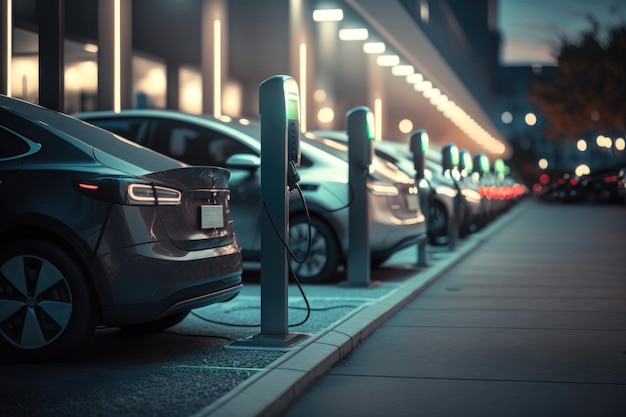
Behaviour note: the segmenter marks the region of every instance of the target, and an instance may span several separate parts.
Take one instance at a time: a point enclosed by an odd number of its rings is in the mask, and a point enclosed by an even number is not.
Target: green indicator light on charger
[[[287,79],[284,84],[285,89],[286,109],[286,116],[288,120],[300,120],[299,95],[297,82],[293,79]]]
[[[425,154],[428,152],[429,146],[429,138],[428,134],[424,132],[421,136],[421,148],[423,153]]]
[[[375,124],[373,112],[369,111],[366,114],[366,121],[367,137],[370,141],[374,141],[375,139]]]

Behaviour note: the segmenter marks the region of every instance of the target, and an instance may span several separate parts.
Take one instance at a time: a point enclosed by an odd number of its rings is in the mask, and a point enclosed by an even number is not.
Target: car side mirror
[[[259,168],[261,164],[261,160],[258,155],[250,154],[243,154],[234,154],[227,158],[226,163],[225,161],[226,168],[233,169],[240,169],[248,171],[253,172]]]

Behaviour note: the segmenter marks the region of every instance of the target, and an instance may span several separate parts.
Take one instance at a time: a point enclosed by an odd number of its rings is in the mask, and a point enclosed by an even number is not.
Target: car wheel
[[[440,246],[447,245],[449,240],[448,231],[448,216],[444,207],[438,202],[430,203],[429,209],[428,228],[428,233],[429,243],[434,246]]]
[[[120,328],[124,330],[129,332],[140,333],[152,333],[159,332],[163,330],[173,326],[181,322],[189,315],[189,311],[186,311],[166,316],[160,319],[146,323],[143,323],[131,325],[120,326]]]
[[[68,353],[90,339],[95,331],[97,319],[97,304],[91,285],[86,280],[85,274],[79,263],[65,250],[52,242],[35,239],[30,239],[17,242],[0,249],[0,348],[7,352],[8,356],[18,360],[35,361],[47,360]]]
[[[305,283],[316,283],[327,282],[333,280],[338,280],[336,273],[340,263],[340,248],[332,231],[323,220],[315,218],[311,218],[311,246],[307,257],[307,249],[309,242],[309,226],[305,217],[296,217],[290,222],[289,233],[289,246],[296,259],[290,259],[290,266],[300,282]]]

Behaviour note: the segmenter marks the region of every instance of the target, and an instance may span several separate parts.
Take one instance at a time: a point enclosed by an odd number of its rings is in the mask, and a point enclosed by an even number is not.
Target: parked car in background
[[[612,168],[597,170],[579,177],[566,173],[561,177],[555,179],[548,184],[540,197],[546,200],[570,203],[578,202],[597,203],[617,203],[622,201],[620,186],[620,172],[623,176],[623,166],[612,167]]]
[[[437,156],[438,150],[429,150],[426,159],[425,177],[419,185],[419,192],[426,194],[429,204],[427,231],[429,243],[433,245],[446,245],[449,240],[448,230],[450,218],[454,205],[454,199],[457,195],[458,191],[452,178],[444,175],[441,163],[441,155]],[[409,148],[408,144],[390,140],[374,141],[375,152],[378,156],[393,164],[410,177],[415,178],[415,171],[412,153]],[[349,143],[346,131],[328,130],[317,130],[310,133],[333,140],[343,144]],[[469,219],[469,204],[460,204],[461,213],[458,213],[459,235],[463,235],[468,227],[467,223]]]
[[[620,166],[597,170],[579,179],[582,187],[585,200],[591,203],[614,203],[621,202],[619,185],[620,175],[620,171],[624,168]]]
[[[241,250],[236,238],[230,212],[229,172],[223,168],[202,166],[192,167],[69,116],[0,94],[0,280],[0,350],[6,356],[29,360],[43,360],[67,353],[89,340],[98,325],[122,327],[135,330],[159,330],[180,322],[192,309],[236,297],[241,287],[242,261]]]
[[[119,113],[109,112],[83,113],[76,116],[157,151],[190,164],[206,164],[228,167],[231,172],[231,209],[237,235],[242,247],[244,260],[260,261],[260,231],[261,201],[260,176],[261,163],[260,159],[261,141],[259,124],[248,120],[231,121],[170,111],[152,110],[127,110]],[[328,153],[317,140],[302,137],[301,144],[300,186],[310,213],[310,223],[297,192],[290,193],[289,246],[300,261],[307,252],[310,224],[312,245],[305,262],[290,262],[293,269],[301,282],[320,282],[338,280],[341,275],[337,273],[346,262],[348,243],[348,207],[351,201],[347,162],[339,155]],[[372,263],[381,263],[398,250],[415,243],[425,234],[425,223],[417,202],[416,188],[409,183],[395,183],[382,171],[374,170],[369,177],[370,243]]]
[[[578,202],[585,200],[585,193],[579,177],[571,176],[567,173],[562,176],[554,179],[547,184],[546,185],[544,190],[540,197],[545,200],[565,203]]]

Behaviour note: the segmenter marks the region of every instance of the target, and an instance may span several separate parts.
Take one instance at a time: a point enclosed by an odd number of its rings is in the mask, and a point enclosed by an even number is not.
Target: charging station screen
[[[472,171],[473,167],[473,162],[470,154],[468,153],[470,152],[463,152],[463,168],[467,171]]]
[[[486,156],[484,155],[483,154],[480,160],[480,165],[483,172],[484,173],[490,172],[489,171],[489,162]]]
[[[375,132],[374,117],[373,113],[369,112],[367,112],[366,117],[366,122],[367,136],[370,141],[374,141],[375,139]]]
[[[451,146],[450,149],[450,156],[451,162],[453,166],[458,166],[459,164],[459,152],[458,147],[454,146]]]
[[[429,148],[429,137],[427,133],[423,133],[421,136],[421,149],[424,154],[426,154]]]
[[[299,110],[298,106],[299,104],[297,99],[293,99],[289,98],[287,100],[287,119],[290,120],[299,120]]]
[[[494,170],[495,172],[500,174],[504,174],[505,170],[505,165],[503,160],[499,158],[495,160],[494,165]]]

